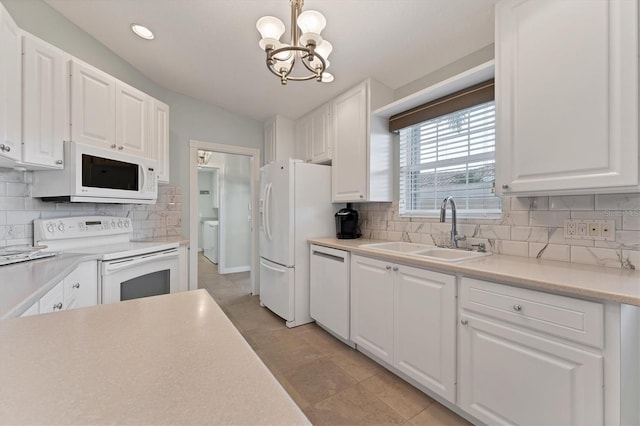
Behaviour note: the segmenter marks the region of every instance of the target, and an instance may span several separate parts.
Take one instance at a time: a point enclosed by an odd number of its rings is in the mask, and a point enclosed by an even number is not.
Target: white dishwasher
[[[349,278],[350,252],[311,244],[310,254],[310,316],[323,327],[349,342],[350,339],[350,282]]]

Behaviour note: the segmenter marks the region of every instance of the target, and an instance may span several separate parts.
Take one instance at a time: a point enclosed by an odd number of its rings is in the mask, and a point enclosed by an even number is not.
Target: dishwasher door
[[[349,277],[350,265],[350,252],[315,245],[311,245],[310,256],[310,316],[317,322],[343,339],[350,340],[349,328],[350,322],[350,281]]]

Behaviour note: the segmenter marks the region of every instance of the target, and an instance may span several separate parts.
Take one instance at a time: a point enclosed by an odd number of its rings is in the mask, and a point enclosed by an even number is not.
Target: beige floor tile
[[[357,383],[352,377],[347,374],[343,370],[330,360],[326,358],[321,358],[295,368],[284,375],[287,379],[300,395],[312,404],[314,404],[340,392],[345,389]]]
[[[422,392],[395,375],[385,370],[361,382],[363,386],[385,402],[407,420],[415,416],[434,402],[433,400]]]
[[[468,426],[473,425],[447,408],[438,403],[434,403],[409,421],[412,425],[421,426]]]
[[[304,411],[313,424],[318,425],[381,425],[383,424],[396,425],[405,423],[405,419],[393,410],[386,404],[359,384],[356,384],[324,400],[304,409]]]
[[[328,355],[343,350],[346,345],[316,325],[314,325],[306,329],[308,330],[299,336],[320,351]]]
[[[284,374],[287,374],[312,362],[321,359],[324,355],[312,346],[303,342],[294,346],[280,346],[276,345],[264,346],[259,346],[260,354],[265,357],[276,372]]]
[[[361,353],[343,344],[343,349],[335,352],[330,358],[339,366],[355,379],[359,382],[363,381],[379,373],[384,371],[384,368]]]

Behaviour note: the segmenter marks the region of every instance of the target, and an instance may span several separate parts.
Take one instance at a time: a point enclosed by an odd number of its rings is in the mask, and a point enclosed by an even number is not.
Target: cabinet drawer
[[[599,348],[603,347],[603,330],[604,326],[603,311],[603,304],[500,284],[463,277],[461,281],[460,296],[461,308],[504,320],[525,327]]]

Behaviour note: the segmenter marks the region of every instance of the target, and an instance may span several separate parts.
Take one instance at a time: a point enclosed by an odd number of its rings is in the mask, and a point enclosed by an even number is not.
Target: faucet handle
[[[478,249],[477,251],[482,253],[486,252],[486,245],[484,243],[480,243],[478,244],[473,244],[470,246],[474,247],[478,247]]]

